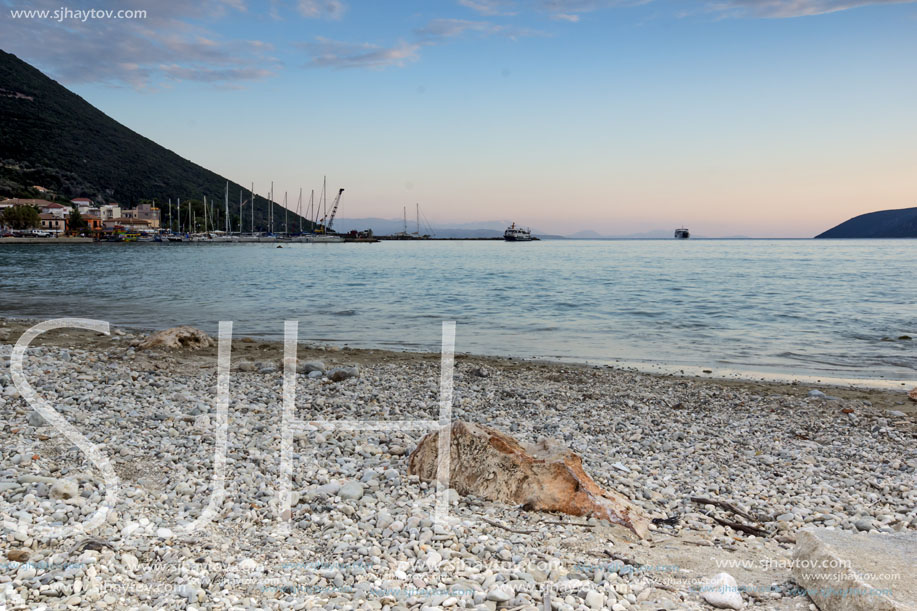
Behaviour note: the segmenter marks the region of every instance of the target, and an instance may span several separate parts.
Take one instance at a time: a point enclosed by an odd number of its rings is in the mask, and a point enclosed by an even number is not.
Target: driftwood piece
[[[721,525],[726,526],[734,530],[743,532],[747,534],[758,536],[770,536],[769,532],[763,529],[753,526],[716,517],[717,516],[708,516]]]
[[[487,523],[515,534],[533,534],[537,532],[536,530],[527,530],[515,529],[511,527],[507,526],[496,520],[483,516],[480,518]]]
[[[710,504],[731,512],[749,521],[753,522],[760,521],[755,517],[730,502],[717,499],[709,499],[701,497],[690,497],[692,502],[700,504]]]

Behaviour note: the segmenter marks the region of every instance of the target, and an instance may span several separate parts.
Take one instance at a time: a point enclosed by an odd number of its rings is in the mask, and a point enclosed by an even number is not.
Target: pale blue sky
[[[341,215],[398,217],[402,206],[420,202],[433,224],[506,219],[560,234],[588,228],[613,235],[685,224],[703,235],[808,236],[861,212],[917,205],[916,3],[837,0],[616,1],[612,0],[479,0],[392,2],[340,0],[269,2],[210,0],[191,10],[180,2],[74,3],[69,8],[147,9],[147,19],[67,21],[10,18],[9,8],[61,8],[60,0],[27,3],[1,0],[0,47],[39,67],[127,126],[191,159],[263,193],[274,179],[276,195],[319,187],[325,173],[331,188],[346,187]]]

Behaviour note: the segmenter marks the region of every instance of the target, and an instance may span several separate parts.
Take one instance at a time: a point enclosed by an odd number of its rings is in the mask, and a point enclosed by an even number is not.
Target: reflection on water
[[[219,320],[234,320],[237,334],[279,337],[286,319],[300,319],[301,338],[360,346],[438,350],[439,320],[452,318],[460,323],[456,348],[463,352],[610,362],[624,360],[843,377],[914,379],[917,375],[917,303],[917,241],[675,240],[671,241],[544,241],[535,243],[471,242],[387,242],[379,244],[291,244],[280,250],[269,244],[164,244],[0,245],[0,315],[49,317],[80,315],[148,329],[187,323],[215,332]]]

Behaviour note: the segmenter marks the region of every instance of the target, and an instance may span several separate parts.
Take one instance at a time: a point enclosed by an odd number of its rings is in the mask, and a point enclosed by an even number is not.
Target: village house
[[[69,213],[70,208],[47,200],[41,199],[9,198],[0,202],[0,207],[6,207],[20,205],[26,205],[36,207],[43,213],[55,214],[57,216],[64,216],[64,212]]]
[[[52,202],[48,202],[46,205],[39,207],[42,214],[51,214],[62,219],[68,217],[72,209],[71,207]]]
[[[39,215],[41,223],[41,230],[48,231],[59,234],[65,233],[67,229],[67,222],[66,218],[50,213],[42,213]]]
[[[88,198],[75,198],[71,200],[71,203],[79,207],[85,206],[86,207],[90,207],[93,205],[93,201]]]
[[[122,217],[122,212],[119,204],[113,203],[101,206],[100,207],[101,217],[103,221]]]
[[[149,204],[140,204],[132,209],[126,209],[122,211],[122,217],[127,218],[150,221],[150,227],[156,229],[160,228],[160,209]]]

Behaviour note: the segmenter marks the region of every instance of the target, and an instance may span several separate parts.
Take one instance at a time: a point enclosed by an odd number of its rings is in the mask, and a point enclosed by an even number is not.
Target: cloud
[[[514,2],[511,0],[458,0],[459,4],[486,16],[513,15],[516,13],[512,10],[514,7]]]
[[[160,70],[171,78],[178,80],[189,80],[207,82],[221,82],[263,79],[271,75],[271,71],[266,69],[253,67],[245,68],[211,68],[205,67],[199,68],[173,64],[171,65],[160,65]]]
[[[147,4],[140,0],[95,0],[91,6],[101,10],[146,10],[146,17],[139,19],[20,19],[12,27],[5,21],[3,47],[65,83],[104,83],[116,86],[126,85],[139,89],[154,89],[165,80],[191,80],[210,83],[240,83],[269,77],[280,64],[270,56],[271,46],[259,41],[229,40],[193,23],[232,11],[242,11],[247,9],[243,0],[204,0],[196,4],[175,0],[160,0],[154,4]],[[60,0],[33,0],[28,8],[53,11],[61,8]]]
[[[500,35],[514,40],[525,36],[546,36],[544,32],[518,27],[501,25],[486,21],[477,21],[458,19],[434,19],[422,28],[415,30],[415,34],[426,44],[435,44],[450,38],[456,38],[467,33],[475,33],[482,36]]]
[[[765,18],[787,18],[818,15],[875,5],[883,5],[911,3],[916,0],[722,0],[709,4],[709,9],[737,16],[751,16]]]
[[[347,9],[347,5],[340,0],[298,0],[297,9],[302,16],[309,18],[324,18],[337,20],[343,16]]]
[[[459,36],[468,32],[474,32],[486,35],[500,32],[504,27],[485,21],[474,21],[459,19],[434,19],[425,26],[415,31],[418,36],[424,39],[434,39],[451,38]]]
[[[576,14],[560,13],[556,13],[551,16],[551,19],[557,21],[565,21],[575,23],[580,21],[580,16]]]
[[[352,68],[363,68],[382,69],[392,66],[402,66],[419,59],[420,44],[413,44],[402,41],[391,47],[383,47],[368,43],[350,43],[332,40],[317,36],[316,41],[298,44],[312,57],[306,66],[313,67]]]

